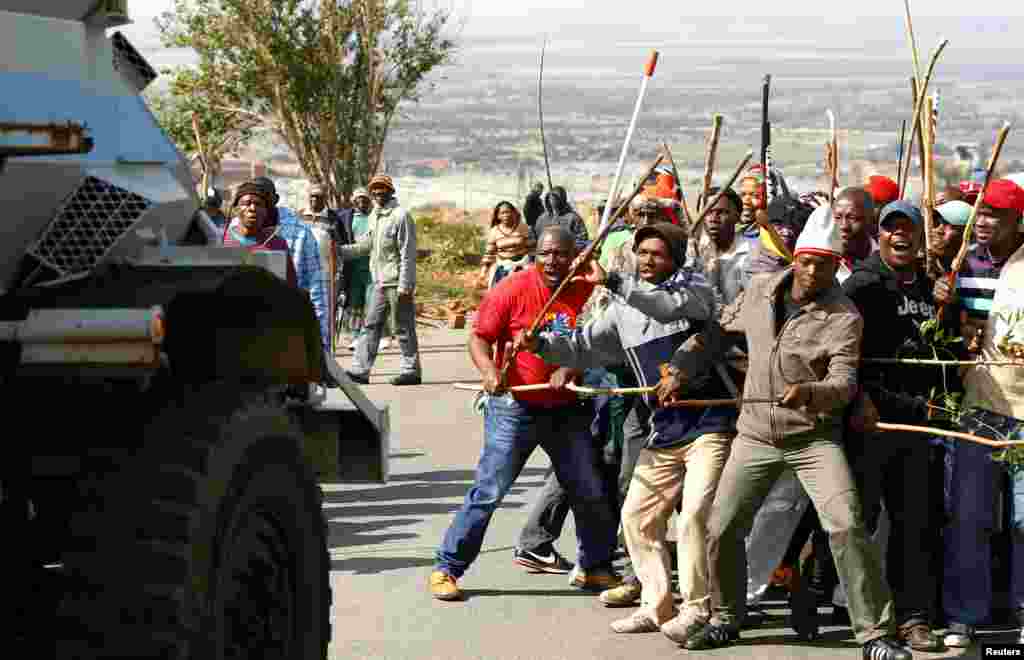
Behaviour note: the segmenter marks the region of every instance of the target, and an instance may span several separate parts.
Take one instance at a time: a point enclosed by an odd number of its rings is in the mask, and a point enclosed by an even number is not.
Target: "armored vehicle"
[[[117,28],[128,21],[124,0],[0,0],[0,393],[7,423],[0,446],[0,519],[2,523],[4,657],[324,658],[331,635],[328,540],[317,477],[308,458],[312,437],[335,446],[338,479],[380,481],[387,478],[388,411],[376,409],[321,347],[318,325],[308,295],[280,279],[286,253],[259,254],[208,245],[196,189],[186,162],[159,127],[140,94],[158,74]],[[310,384],[325,382],[341,388],[340,403],[328,406],[309,397]]]

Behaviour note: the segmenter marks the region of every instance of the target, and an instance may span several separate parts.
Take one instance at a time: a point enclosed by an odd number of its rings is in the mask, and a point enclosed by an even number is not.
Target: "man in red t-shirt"
[[[529,327],[568,273],[577,252],[574,237],[562,226],[545,227],[538,241],[535,267],[509,276],[488,293],[481,304],[468,344],[470,356],[481,373],[486,393],[484,447],[477,469],[477,478],[437,551],[435,568],[430,577],[431,595],[440,600],[458,600],[463,595],[456,582],[478,556],[490,518],[539,444],[549,456],[558,479],[568,492],[580,542],[579,557],[581,587],[599,590],[618,584],[618,578],[610,565],[618,526],[596,467],[598,463],[588,429],[594,413],[591,405],[563,387],[581,374],[570,369],[552,367],[532,353],[519,352],[508,371],[508,386],[550,383],[553,389],[503,395],[500,379],[501,361],[496,363],[492,356],[502,356],[516,336]],[[575,330],[577,317],[594,286],[578,280],[565,288],[546,314],[541,331],[568,334]]]

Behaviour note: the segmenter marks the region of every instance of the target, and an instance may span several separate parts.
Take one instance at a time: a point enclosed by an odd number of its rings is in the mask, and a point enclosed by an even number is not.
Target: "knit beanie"
[[[794,252],[794,257],[804,253],[840,258],[843,256],[842,242],[838,226],[835,222],[830,207],[826,206],[821,206],[812,213],[797,240]]]

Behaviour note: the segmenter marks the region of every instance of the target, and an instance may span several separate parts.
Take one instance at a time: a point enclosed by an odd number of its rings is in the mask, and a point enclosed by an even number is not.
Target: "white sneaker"
[[[380,341],[378,350],[381,351],[386,350],[391,348],[392,344],[392,338],[385,338]]]

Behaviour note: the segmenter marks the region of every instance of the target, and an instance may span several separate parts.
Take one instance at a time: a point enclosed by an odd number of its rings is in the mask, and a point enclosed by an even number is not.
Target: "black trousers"
[[[924,439],[907,434],[887,433],[883,436],[865,437],[862,443],[854,443],[850,451],[851,463],[861,496],[866,526],[869,533],[874,533],[883,501],[890,520],[890,534],[887,551],[887,580],[893,593],[898,624],[927,623],[934,608],[936,581],[932,568],[935,521],[930,474],[930,446]]]

